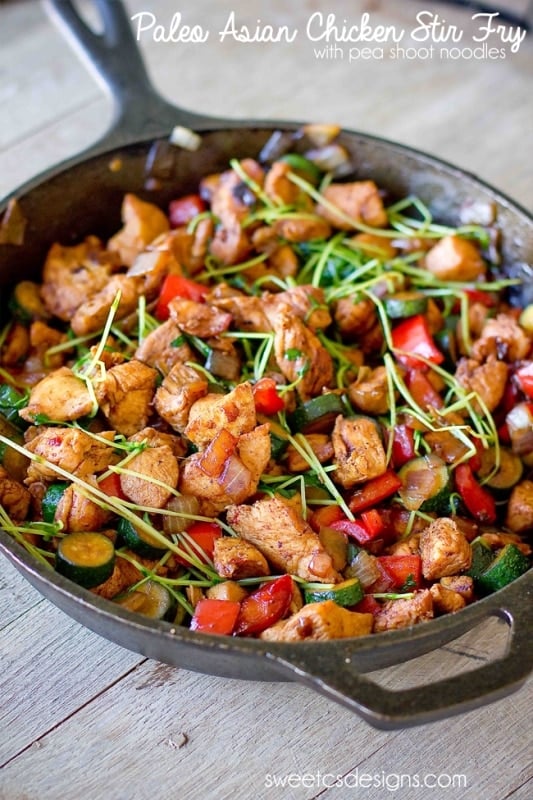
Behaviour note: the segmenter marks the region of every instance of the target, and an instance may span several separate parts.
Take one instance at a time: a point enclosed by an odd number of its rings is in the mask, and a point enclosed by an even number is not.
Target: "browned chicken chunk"
[[[144,201],[132,194],[126,194],[122,204],[122,218],[124,225],[122,229],[109,240],[108,247],[110,251],[116,251],[119,255],[122,265],[131,266],[137,257],[155,238],[169,230],[169,224],[166,215],[154,204]]]
[[[109,315],[113,303],[118,293],[120,293],[120,299],[113,319],[120,320],[135,310],[137,306],[139,293],[141,286],[139,279],[122,275],[116,275],[110,278],[106,286],[86,300],[78,307],[71,320],[71,328],[77,336],[84,336],[90,333],[95,333],[103,328]]]
[[[167,444],[154,447],[149,447],[141,452],[128,462],[124,469],[127,473],[120,473],[120,482],[122,490],[129,499],[140,506],[146,506],[154,508],[163,508],[171,497],[172,491],[177,488],[179,475],[178,462],[171,448]]]
[[[30,492],[20,483],[12,478],[4,468],[0,465],[0,504],[13,520],[21,521],[26,519],[29,509],[31,498]]]
[[[433,605],[435,612],[440,614],[453,613],[465,607],[466,601],[461,594],[439,583],[434,583],[430,588],[431,595],[433,600]]]
[[[250,577],[258,577],[270,575],[269,566],[264,556],[254,545],[239,537],[221,537],[215,541],[213,560],[216,572],[222,577],[233,580],[238,580]]]
[[[78,377],[67,367],[62,367],[44,378],[34,386],[31,392],[28,405],[20,411],[20,416],[28,422],[33,422],[37,415],[43,415],[52,420],[63,421],[71,421],[89,414],[93,407],[93,402],[86,384],[82,379]]]
[[[325,239],[329,237],[331,233],[331,228],[328,222],[319,216],[310,215],[286,218],[282,217],[275,221],[273,227],[277,235],[289,242],[294,243]]]
[[[151,412],[151,403],[154,395],[157,375],[156,371],[140,361],[134,359],[130,361],[116,366],[107,371],[104,380],[96,383],[95,390],[100,408],[111,424],[118,432],[128,436],[133,434],[146,425]]]
[[[241,537],[249,541],[259,549],[273,566],[286,572],[296,574],[306,580],[324,582],[339,582],[340,576],[333,567],[331,559],[317,536],[298,511],[294,504],[278,496],[259,499],[251,505],[232,505],[227,511],[228,522]]]
[[[174,365],[196,360],[193,351],[185,341],[181,331],[173,320],[168,320],[146,336],[135,352],[135,358],[157,369],[164,375],[168,374]]]
[[[462,596],[466,603],[470,602],[473,598],[474,592],[474,583],[472,577],[465,575],[457,575],[453,576],[446,576],[440,579],[440,584],[445,588],[453,591]]]
[[[275,294],[267,292],[263,293],[261,301],[262,308],[273,326],[279,312],[293,314],[303,321],[313,332],[326,328],[331,324],[332,320],[325,298],[324,292],[322,288],[309,285],[295,286],[288,290]]]
[[[256,414],[252,388],[249,382],[243,382],[226,395],[210,393],[196,401],[190,409],[188,424],[184,431],[184,435],[197,446],[206,446],[223,427],[235,436],[251,431],[256,426]]]
[[[452,519],[443,517],[435,520],[426,528],[422,532],[420,536],[420,552],[422,560],[422,570],[424,577],[428,580],[434,580],[468,570],[471,564],[471,549],[468,541]]]
[[[386,454],[375,423],[370,419],[363,417],[347,419],[339,415],[336,420],[332,436],[332,440],[334,451],[334,462],[337,468],[334,474],[335,480],[346,488],[350,488],[355,484],[364,482],[381,475],[386,471]]]
[[[83,430],[72,428],[49,427],[36,429],[37,433],[25,446],[28,450],[66,471],[78,477],[83,478],[106,470],[113,460],[113,449],[114,431],[105,431],[99,434],[99,439],[109,440],[109,446],[95,439]],[[28,485],[41,479],[52,480],[59,478],[57,471],[43,463],[32,462],[29,467],[26,481]]]
[[[468,392],[475,391],[490,413],[496,408],[503,397],[508,375],[508,366],[502,361],[497,361],[494,356],[490,356],[485,364],[480,364],[475,359],[463,358],[458,362],[455,378]],[[471,405],[477,413],[483,413],[483,409],[478,400],[474,399]]]
[[[333,226],[342,230],[352,230],[357,227],[358,221],[374,227],[383,227],[387,225],[388,219],[378,188],[373,181],[368,180],[341,184],[337,183],[332,183],[323,191],[322,195],[325,201],[317,206],[317,213],[329,221]],[[331,204],[342,212],[342,216],[331,208]]]
[[[509,529],[515,533],[524,533],[533,530],[533,480],[524,480],[513,488],[507,509],[505,524]]]
[[[301,400],[306,401],[332,385],[334,375],[333,362],[331,356],[314,333],[298,318],[283,311],[276,316],[274,328],[275,333],[274,344],[275,356],[281,372],[290,383],[295,382],[295,389]]]
[[[379,415],[384,414],[389,410],[388,387],[387,372],[385,366],[380,366],[373,369],[366,367],[361,367],[358,374],[357,380],[350,384],[348,388],[348,392],[350,399],[355,406],[365,413],[373,415]]]
[[[206,338],[219,335],[227,330],[232,320],[231,314],[209,305],[182,298],[174,298],[169,304],[170,317],[174,320],[181,330],[190,335]]]
[[[63,523],[63,532],[90,531],[98,531],[110,521],[112,515],[83,494],[73,484],[65,489],[57,505],[54,521]],[[85,481],[96,488],[98,484],[93,476],[86,476]]]
[[[472,357],[481,361],[492,355],[500,360],[510,362],[527,358],[531,348],[531,339],[516,321],[510,316],[506,314],[499,314],[494,318],[488,319],[482,330],[481,336],[474,344],[472,350]]]
[[[310,433],[304,437],[320,463],[325,463],[331,459],[334,452],[332,443],[329,435],[318,433]],[[309,470],[309,464],[292,445],[288,446],[286,453],[287,466],[290,472],[303,472]]]
[[[399,599],[386,602],[383,607],[376,615],[374,621],[374,631],[379,632],[398,629],[406,627],[410,627],[416,624],[428,621],[434,617],[433,600],[430,590],[424,590],[415,593],[414,597],[409,599]]]
[[[425,267],[441,281],[466,281],[475,280],[486,274],[486,266],[476,245],[455,235],[450,235],[443,238],[429,250],[425,258]]]
[[[294,642],[307,640],[319,641],[364,636],[372,633],[373,619],[372,614],[349,611],[331,600],[308,604],[288,619],[279,622],[267,629],[260,635],[261,639],[272,641]]]
[[[155,407],[159,415],[173,428],[182,433],[185,429],[188,422],[190,409],[196,401],[207,394],[208,387],[207,380],[195,368],[177,363],[171,370],[157,390],[155,396]]]

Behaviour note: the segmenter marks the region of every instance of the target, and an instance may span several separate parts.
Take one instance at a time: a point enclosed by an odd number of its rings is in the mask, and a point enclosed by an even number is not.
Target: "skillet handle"
[[[66,36],[91,70],[111,95],[114,102],[114,117],[110,129],[92,149],[101,150],[120,146],[147,138],[167,135],[175,125],[193,128],[213,127],[219,121],[174,106],[159,95],[151,83],[140,51],[135,40],[126,10],[121,0],[91,0],[98,13],[103,27],[102,33],[97,33],[91,29],[78,12],[72,0],[43,0],[46,11]]]
[[[308,649],[305,657],[285,659],[274,653],[269,654],[286,676],[304,684],[357,713],[373,726],[385,730],[390,730],[427,723],[472,710],[501,698],[516,690],[525,682],[533,667],[533,651],[531,631],[531,573],[526,583],[522,580],[508,587],[506,601],[514,608],[513,612],[501,607],[498,600],[483,617],[496,616],[505,621],[510,629],[510,640],[505,656],[465,673],[445,678],[430,684],[397,691],[382,687],[353,669],[345,650],[337,660],[332,659],[331,653],[323,655],[321,647],[310,653]]]

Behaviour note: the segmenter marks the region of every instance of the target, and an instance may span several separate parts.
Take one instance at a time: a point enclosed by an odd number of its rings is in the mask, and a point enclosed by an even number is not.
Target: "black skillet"
[[[447,615],[423,625],[364,638],[317,643],[283,644],[197,634],[187,629],[145,619],[97,597],[40,565],[4,531],[0,531],[0,549],[34,587],[69,615],[106,638],[146,656],[184,668],[225,677],[260,680],[297,680],[351,709],[379,728],[397,728],[434,720],[471,709],[503,697],[523,684],[531,671],[533,652],[529,630],[533,571],[503,589],[454,615]],[[103,21],[103,33],[98,35],[88,28],[69,0],[47,0],[47,9],[75,40],[112,93],[116,111],[113,126],[106,136],[88,151],[34,179],[15,193],[28,224],[23,246],[0,245],[0,290],[5,299],[7,287],[22,278],[37,278],[46,250],[55,240],[67,244],[95,232],[104,238],[120,227],[119,211],[123,194],[130,191],[164,205],[172,198],[196,189],[200,176],[225,169],[230,158],[256,157],[274,129],[296,130],[298,123],[221,120],[200,116],[170,105],[151,88],[124,9],[117,0],[93,0]],[[471,175],[427,155],[372,136],[346,131],[340,136],[355,165],[354,178],[370,177],[396,197],[414,193],[428,203],[438,221],[457,225],[460,207],[468,200],[496,202],[503,238],[504,273],[524,279],[524,286],[514,301],[523,305],[533,302],[533,280],[530,265],[533,260],[533,219],[517,205]],[[435,649],[467,632],[490,617],[497,617],[509,626],[509,645],[503,657],[467,673],[445,678],[427,686],[399,691],[387,690],[368,679],[363,673],[403,662]],[[163,141],[177,123],[202,132],[202,146],[195,153],[175,148],[154,165],[160,188],[145,190],[147,161],[155,140]],[[110,162],[122,162],[120,171],[110,170]]]

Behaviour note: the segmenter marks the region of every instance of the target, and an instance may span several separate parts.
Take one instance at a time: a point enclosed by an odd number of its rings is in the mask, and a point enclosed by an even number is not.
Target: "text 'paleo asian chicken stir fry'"
[[[14,288],[10,318],[1,335],[0,376],[0,524],[37,559],[91,591],[130,610],[204,632],[291,642],[351,637],[410,626],[459,609],[513,581],[529,568],[528,535],[533,529],[533,307],[514,309],[503,299],[511,281],[500,274],[496,222],[489,207],[464,209],[464,226],[454,229],[434,223],[426,206],[416,196],[393,201],[371,180],[349,180],[351,167],[333,126],[308,126],[294,135],[274,135],[257,159],[233,160],[224,173],[205,176],[196,193],[176,198],[165,211],[131,193],[122,202],[123,227],[105,244],[93,235],[73,247],[54,243],[47,255],[40,284],[24,281]]]

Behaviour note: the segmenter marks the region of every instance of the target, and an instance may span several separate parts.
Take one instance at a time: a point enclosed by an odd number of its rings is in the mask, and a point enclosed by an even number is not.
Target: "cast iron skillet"
[[[317,643],[284,644],[206,635],[140,617],[98,597],[40,565],[4,531],[0,531],[0,549],[34,587],[73,618],[105,637],[146,656],[192,670],[227,677],[260,680],[296,680],[345,705],[379,728],[396,728],[434,720],[491,702],[518,688],[530,674],[533,658],[529,625],[533,571],[506,588],[456,614],[448,615],[426,624],[364,638]],[[105,238],[120,226],[119,211],[123,194],[128,190],[164,205],[173,197],[196,189],[200,176],[226,168],[230,157],[256,156],[274,129],[296,130],[298,123],[232,121],[203,117],[172,106],[160,97],[151,86],[130,29],[127,14],[118,0],[93,0],[103,21],[103,34],[96,35],[78,15],[71,0],[47,0],[48,9],[74,39],[111,92],[115,102],[115,121],[109,133],[88,151],[36,178],[15,193],[28,223],[23,246],[0,246],[0,289],[5,299],[7,286],[22,278],[37,278],[47,249],[55,240],[67,244],[95,232]],[[522,276],[525,286],[516,302],[532,303],[532,270],[525,265],[533,260],[533,220],[524,210],[471,175],[427,155],[375,137],[347,131],[340,136],[356,163],[355,178],[371,177],[397,197],[413,192],[425,199],[440,222],[455,223],[464,200],[495,201],[505,238],[503,248],[506,274]],[[455,639],[491,616],[499,617],[511,629],[507,654],[466,674],[446,678],[428,686],[393,692],[370,681],[363,673],[411,659]],[[202,147],[193,153],[173,148],[173,157],[156,167],[161,187],[148,193],[145,189],[147,155],[156,139],[165,137],[176,123],[202,132]],[[123,167],[118,171],[109,170],[110,161],[119,158]]]

